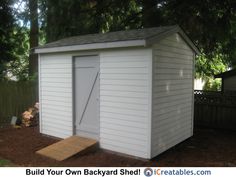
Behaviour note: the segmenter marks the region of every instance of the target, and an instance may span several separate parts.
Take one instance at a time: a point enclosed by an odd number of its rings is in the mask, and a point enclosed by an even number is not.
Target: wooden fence
[[[11,121],[11,117],[14,116],[20,117],[23,111],[24,111],[35,104],[34,103],[38,100],[37,91],[37,84],[34,82],[0,82],[0,126],[4,124],[8,123]]]
[[[224,92],[226,93],[221,92],[201,91],[195,90],[194,94],[195,98],[194,117],[195,126],[202,126],[214,128],[220,128],[225,129],[236,130],[236,92]]]

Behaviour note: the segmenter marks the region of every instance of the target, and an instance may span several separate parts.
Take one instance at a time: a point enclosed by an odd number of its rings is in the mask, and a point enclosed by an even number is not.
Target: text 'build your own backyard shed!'
[[[195,55],[198,51],[196,47],[178,26],[152,28],[87,35],[67,38],[36,48],[34,52],[39,54],[39,82],[40,116],[40,132],[47,135],[64,138],[74,135],[91,138],[98,140],[101,148],[148,159],[152,158],[180,142],[192,136],[193,132],[193,95],[194,61]]]

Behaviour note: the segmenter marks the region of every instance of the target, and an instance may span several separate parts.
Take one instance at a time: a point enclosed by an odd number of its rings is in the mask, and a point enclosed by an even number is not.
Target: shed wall
[[[152,123],[152,145],[151,156],[153,157],[191,136],[192,135],[193,115],[193,70],[194,72],[193,63],[194,53],[181,37],[179,34],[175,34],[162,40],[157,44],[153,46],[153,78]]]
[[[89,53],[77,52],[79,53],[66,53],[43,54],[40,59],[40,82],[41,88],[40,92],[41,108],[41,122],[40,120],[41,133],[61,138],[65,138],[73,134],[73,118],[72,77],[72,60],[73,56],[94,55],[99,55],[100,59],[100,144],[102,148],[127,154],[145,158],[150,158],[150,140],[151,112],[152,56],[152,49],[137,48],[133,49],[123,49],[96,51]]]
[[[40,55],[39,70],[39,75],[40,91],[39,89],[40,97],[40,131],[41,133],[57,137],[64,138],[71,136],[73,134],[72,127],[72,112],[73,114],[72,107],[72,59],[71,55],[67,54],[58,53],[56,54],[46,54]]]
[[[100,144],[102,148],[140,157],[146,158],[150,158],[150,128],[151,112],[150,108],[151,94],[151,68],[152,60],[151,49],[133,49],[131,50],[121,50],[101,52],[100,59],[100,134]]]
[[[231,76],[233,77],[224,78],[224,91],[236,91],[236,76]]]

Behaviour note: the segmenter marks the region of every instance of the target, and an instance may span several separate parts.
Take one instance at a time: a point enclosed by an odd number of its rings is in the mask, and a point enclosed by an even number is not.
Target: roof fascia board
[[[234,70],[230,70],[216,75],[214,75],[214,78],[227,78],[236,76],[236,69],[232,69]]]
[[[200,55],[202,53],[200,51],[192,41],[185,33],[181,28],[179,28],[179,32],[178,32],[183,38],[190,47],[195,51],[197,55]]]
[[[180,35],[184,40],[197,55],[201,54],[200,53],[199,49],[198,49],[195,45],[184,32],[179,26],[176,26],[176,27],[172,29],[162,33],[156,36],[151,37],[147,39],[146,43],[148,44],[146,45],[151,45],[158,42],[163,39],[170,35],[175,33],[179,33]]]
[[[37,54],[46,53],[63,52],[77,51],[86,50],[102,49],[117,48],[127,47],[142,46],[146,47],[146,41],[144,40],[132,40],[128,41],[120,41],[114,42],[98,43],[86,44],[80,45],[76,45],[64,46],[56,47],[40,48],[36,48],[34,49],[34,53],[39,53]]]
[[[224,77],[222,73],[216,75],[214,75],[214,78],[223,78]]]

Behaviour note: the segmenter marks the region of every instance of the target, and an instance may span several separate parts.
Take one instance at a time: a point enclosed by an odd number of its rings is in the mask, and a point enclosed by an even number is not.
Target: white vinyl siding
[[[40,125],[40,129],[41,133],[57,137],[64,138],[68,137],[72,135],[72,119],[73,121],[72,115],[73,111],[72,110],[72,59],[71,55],[58,53],[60,54],[44,54],[40,55],[40,73],[39,77],[40,81],[40,114],[41,118]]]
[[[151,96],[151,59],[152,61],[151,49],[132,49],[128,50],[121,50],[101,52],[100,59],[100,134],[100,144],[102,148],[127,154],[146,158],[150,158],[149,137],[149,125],[151,108],[150,104]]]
[[[192,135],[192,130],[193,114],[192,110],[193,96],[193,70],[194,72],[193,63],[194,53],[181,37],[180,35],[174,34],[162,40],[153,46],[153,89],[152,93],[153,97],[152,104],[152,135],[151,156],[154,157],[164,151],[184,140]]]
[[[236,89],[236,76],[230,76],[232,77],[224,78],[224,91],[235,91]]]

